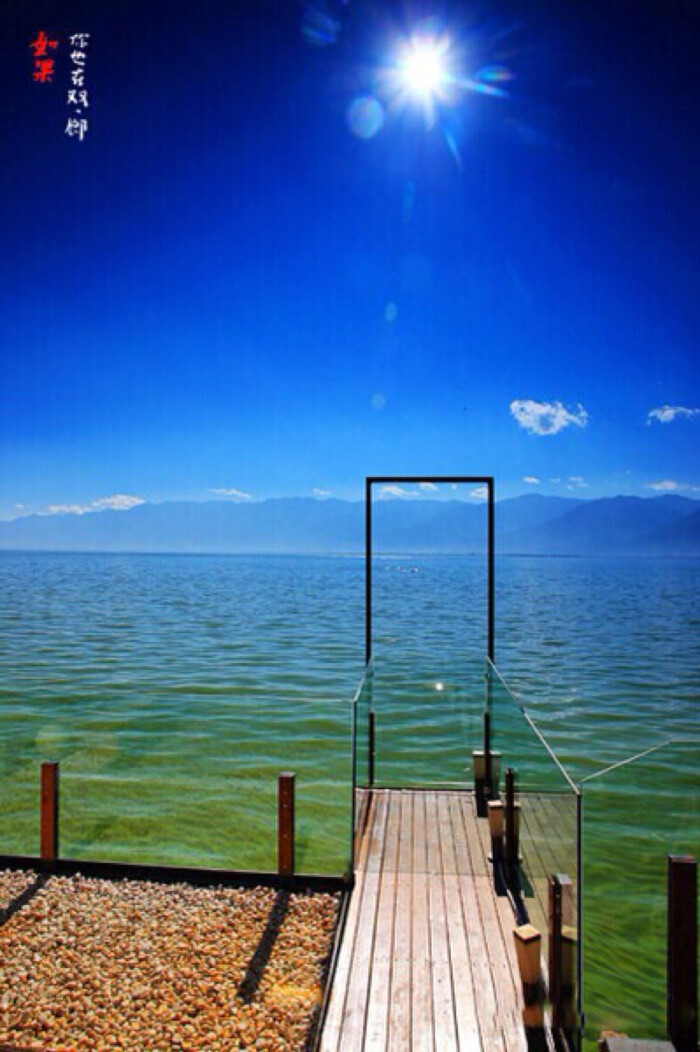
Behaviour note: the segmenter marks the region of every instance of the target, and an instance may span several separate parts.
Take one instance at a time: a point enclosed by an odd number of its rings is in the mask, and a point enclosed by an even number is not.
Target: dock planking
[[[526,1052],[527,1043],[522,1021],[522,1002],[512,932],[515,923],[508,900],[494,894],[485,822],[477,820],[474,795],[466,791],[374,789],[358,857],[356,881],[329,1000],[320,1046],[322,1052]]]

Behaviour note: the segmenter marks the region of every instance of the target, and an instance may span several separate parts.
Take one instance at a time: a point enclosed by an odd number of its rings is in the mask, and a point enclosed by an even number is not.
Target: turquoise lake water
[[[69,856],[264,869],[275,867],[276,776],[283,769],[297,772],[298,867],[306,872],[344,872],[349,852],[351,698],[362,673],[364,656],[364,561],[353,557],[152,556],[4,553],[0,554],[0,851],[35,854],[38,846],[38,766],[43,759],[61,761],[61,851]],[[648,758],[589,782],[584,792],[584,855],[588,873],[583,941],[592,963],[587,973],[594,1023],[621,1022],[614,977],[634,970],[638,954],[629,939],[644,938],[655,973],[663,959],[662,881],[667,849],[698,852],[697,771],[700,630],[700,561],[505,558],[498,561],[496,662],[576,781],[662,741],[676,742]],[[374,567],[375,704],[377,709],[377,778],[391,784],[465,783],[470,752],[480,744],[486,638],[486,567],[479,557],[379,556]],[[550,763],[514,708],[504,709],[500,707],[526,768]],[[645,1004],[663,999],[663,981],[634,972]],[[628,1026],[657,1031],[659,1010],[634,1008]],[[654,920],[638,934],[645,913]]]

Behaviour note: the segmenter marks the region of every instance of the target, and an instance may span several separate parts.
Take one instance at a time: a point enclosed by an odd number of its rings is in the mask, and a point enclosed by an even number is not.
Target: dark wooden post
[[[484,768],[485,790],[487,800],[492,799],[494,795],[493,784],[494,780],[493,773],[493,758],[491,750],[491,719],[489,711],[485,711],[483,716],[484,734]]]
[[[698,997],[697,993],[698,975],[697,946],[697,863],[691,856],[668,856],[668,917],[667,940],[667,1029],[669,1038],[677,1052],[697,1052],[698,1042]]]
[[[513,768],[509,767],[506,772],[505,779],[506,808],[505,815],[505,828],[506,862],[510,871],[514,871],[518,864],[519,858],[519,826],[516,801],[516,773]]]
[[[477,814],[481,817],[486,816],[485,795],[485,767],[484,754],[482,750],[474,750],[472,754],[474,785],[474,790],[477,808]]]
[[[55,762],[46,762],[41,764],[40,853],[42,859],[52,860],[58,858],[59,848],[59,764]]]
[[[295,774],[287,772],[279,774],[278,781],[278,872],[280,876],[293,876],[295,867]]]
[[[552,1013],[553,1023],[555,1027],[561,1026],[561,939],[562,917],[561,886],[556,876],[551,874],[548,878],[548,895],[549,907],[548,926],[549,956],[548,965],[549,969],[548,984],[549,995],[552,1005]]]
[[[375,713],[371,709],[368,714],[368,754],[369,784],[370,788],[374,785],[375,771]]]
[[[549,879],[549,993],[552,1006],[552,1021],[555,1028],[567,1029],[574,1024],[574,977],[576,969],[577,933],[572,925],[573,903],[573,886],[570,878],[564,874],[552,874]]]
[[[502,801],[498,800],[492,800],[487,803],[490,836],[491,840],[492,861],[494,866],[494,877],[496,874],[496,867],[502,863],[504,855],[504,838],[503,805]]]

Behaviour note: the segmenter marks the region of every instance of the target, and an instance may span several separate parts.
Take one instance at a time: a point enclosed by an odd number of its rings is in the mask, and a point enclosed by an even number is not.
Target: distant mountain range
[[[214,553],[339,553],[364,551],[364,504],[334,499],[281,498],[255,502],[171,502],[143,504],[126,511],[105,511],[85,514],[31,515],[0,523],[0,549],[82,551]],[[497,549],[500,554],[648,556],[667,555],[700,556],[700,502],[675,495],[644,498],[622,496],[592,500],[532,495],[502,500],[496,505]],[[377,500],[374,506],[374,539],[376,551],[403,552],[467,553],[484,550],[486,538],[485,504],[421,499],[411,500]]]

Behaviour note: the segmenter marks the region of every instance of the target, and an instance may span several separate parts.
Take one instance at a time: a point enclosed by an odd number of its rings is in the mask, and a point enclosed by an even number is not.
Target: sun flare
[[[444,57],[444,48],[435,40],[412,41],[399,64],[399,70],[403,83],[407,90],[423,99],[429,99],[438,94],[446,81],[447,73]]]

